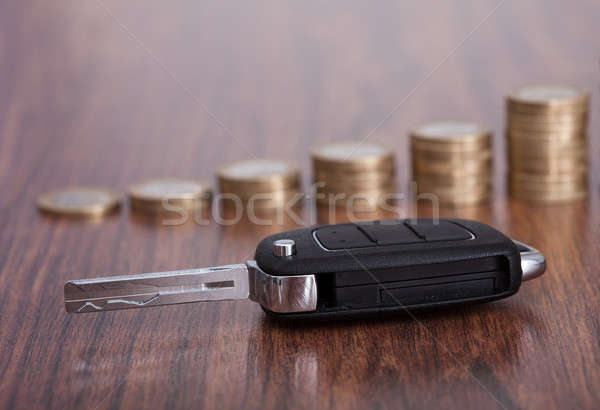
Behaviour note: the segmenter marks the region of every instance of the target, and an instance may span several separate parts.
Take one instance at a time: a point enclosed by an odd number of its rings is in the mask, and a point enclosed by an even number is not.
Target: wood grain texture
[[[21,409],[42,408],[395,408],[597,408],[600,398],[600,280],[599,118],[600,4],[590,1],[516,1],[494,2],[288,2],[64,0],[60,2],[32,1],[0,1],[0,407]],[[476,218],[544,251],[550,264],[544,279],[525,284],[515,297],[482,306],[379,320],[281,324],[268,319],[257,305],[247,301],[197,304],[69,317],[62,306],[62,282],[74,278],[205,266],[242,261],[251,255],[259,238],[288,226],[194,224],[166,228],[130,214],[128,210],[97,223],[53,219],[38,214],[34,205],[39,193],[65,185],[93,184],[123,191],[131,182],[155,176],[211,177],[219,163],[251,156],[277,156],[299,162],[309,179],[308,149],[316,143],[366,136],[395,147],[402,190],[408,180],[407,130],[421,122],[441,118],[471,119],[489,124],[496,132],[495,198],[491,206],[442,211],[442,215]],[[592,91],[590,199],[584,203],[555,206],[534,205],[506,199],[503,131],[504,95],[520,84],[532,82],[572,83]]]

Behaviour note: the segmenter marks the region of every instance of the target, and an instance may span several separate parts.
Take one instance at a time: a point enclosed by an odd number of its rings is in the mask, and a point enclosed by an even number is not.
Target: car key
[[[509,238],[491,227],[479,222],[459,219],[408,219],[348,223],[307,228],[275,234],[262,240],[257,247],[254,260],[241,264],[227,266],[69,281],[64,286],[65,305],[68,312],[79,313],[204,301],[250,299],[260,304],[266,312],[291,317],[389,311],[447,306],[468,303],[485,302],[507,297],[517,292],[522,282],[544,274],[546,263],[544,257],[539,251]]]

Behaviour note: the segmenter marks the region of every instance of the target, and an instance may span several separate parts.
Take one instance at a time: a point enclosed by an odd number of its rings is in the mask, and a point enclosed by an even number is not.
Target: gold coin
[[[589,99],[589,94],[573,87],[561,85],[528,85],[520,88],[509,95],[507,99],[509,110],[527,113],[565,112],[572,111],[584,111],[588,105]]]
[[[588,102],[580,104],[559,106],[561,105],[541,105],[537,106],[520,104],[513,102],[507,100],[506,106],[508,115],[512,115],[516,113],[530,115],[551,116],[556,114],[561,115],[581,115],[585,114],[589,111]]]
[[[323,183],[316,185],[316,191],[319,192],[344,193],[348,194],[351,193],[362,192],[367,193],[372,192],[376,193],[377,192],[384,191],[395,190],[397,185],[395,179],[386,181],[378,185],[352,186],[348,185],[344,186],[331,184],[332,183]]]
[[[274,179],[268,183],[258,182],[250,182],[246,183],[235,181],[228,181],[223,179],[219,180],[219,188],[221,193],[232,193],[238,195],[242,198],[246,198],[256,194],[278,192],[276,191],[295,190],[301,190],[301,185],[300,176],[298,175],[296,179]]]
[[[533,202],[552,203],[557,203],[577,201],[584,200],[587,196],[587,190],[583,190],[575,192],[556,192],[534,191],[530,191],[519,189],[510,188],[510,195],[515,198]]]
[[[516,130],[508,130],[507,134],[510,138],[536,141],[542,143],[551,143],[556,141],[558,142],[576,140],[587,139],[587,135],[586,132],[576,133],[570,132],[538,131]]]
[[[533,179],[532,180],[522,179],[516,179],[509,175],[509,183],[512,188],[529,191],[563,192],[564,193],[576,191],[577,192],[587,188],[587,177],[583,176],[573,181],[541,181]]]
[[[492,147],[492,140],[491,135],[487,138],[484,138],[463,143],[452,143],[430,142],[420,141],[414,138],[411,138],[411,149],[414,151],[418,150],[422,152],[427,152],[444,154],[449,155],[455,154],[472,155],[484,150],[490,150]]]
[[[289,204],[293,205],[301,205],[305,194],[298,190],[278,190],[278,191],[258,193],[245,197],[234,194],[230,195],[222,195],[219,200],[221,206],[225,209],[233,209],[240,207],[243,209],[251,208],[256,210],[260,209],[267,210],[284,207]]]
[[[395,171],[393,168],[384,172],[374,171],[370,171],[349,173],[338,172],[331,170],[323,170],[319,169],[315,170],[313,179],[315,183],[325,183],[330,185],[349,186],[359,186],[380,185],[395,180]]]
[[[541,192],[550,195],[550,194],[561,195],[566,195],[570,193],[576,193],[585,190],[587,186],[587,182],[581,181],[576,184],[542,184],[528,183],[518,182],[510,180],[509,184],[511,189],[514,191]]]
[[[512,163],[528,160],[540,161],[544,163],[556,162],[563,163],[574,162],[578,161],[583,162],[587,162],[587,150],[581,147],[566,147],[561,150],[557,148],[556,149],[549,147],[538,147],[534,149],[531,149],[527,147],[520,147],[510,143],[509,150],[509,154],[512,159]]]
[[[511,171],[518,172],[522,172],[543,175],[555,175],[579,173],[585,172],[587,168],[586,163],[582,163],[580,162],[576,163],[564,161],[556,162],[547,162],[532,160],[530,159],[524,162],[520,162],[517,160],[511,159],[510,166]]]
[[[489,142],[491,132],[488,128],[478,124],[470,122],[456,121],[439,121],[425,124],[415,129],[411,133],[411,138],[414,143],[423,143],[432,146],[435,144],[446,146],[454,144],[462,145],[471,142],[478,144],[481,143],[485,145]]]
[[[542,183],[575,183],[579,181],[587,179],[587,172],[582,172],[570,174],[537,174],[522,172],[511,172],[509,175],[511,180],[520,181],[530,181]]]
[[[453,195],[485,193],[490,188],[491,180],[484,180],[472,185],[463,185],[445,186],[435,182],[428,183],[425,181],[417,182],[417,188],[419,192],[432,192],[437,194],[450,196]]]
[[[337,180],[315,181],[318,185],[343,192],[348,191],[382,189],[386,189],[391,186],[395,186],[395,177],[376,180]]]
[[[117,194],[109,190],[91,187],[71,187],[52,191],[41,195],[38,199],[38,207],[41,211],[59,215],[88,218],[93,217],[99,217],[117,209],[120,205],[120,200]]]
[[[389,149],[379,144],[367,141],[340,141],[319,146],[313,149],[311,155],[314,169],[329,170],[333,169],[339,172],[348,171],[362,171],[394,168],[394,159],[393,152]]]
[[[348,191],[339,191],[325,188],[319,189],[318,188],[316,192],[318,196],[326,196],[351,197],[351,196],[356,197],[375,198],[385,194],[394,193],[396,191],[394,186],[391,186],[386,189],[379,189]]]
[[[366,192],[349,194],[339,193],[320,193],[316,198],[316,204],[339,207],[344,207],[352,209],[355,211],[363,211],[376,210],[385,204],[389,204],[397,199],[397,194],[393,191],[386,192],[380,191],[381,192],[365,193]]]
[[[507,124],[507,128],[509,132],[518,131],[524,131],[544,133],[552,133],[563,134],[568,133],[576,135],[584,133],[587,127],[587,122],[579,122],[551,123],[524,121],[513,120],[509,117]]]
[[[554,158],[571,157],[584,158],[587,156],[588,148],[586,141],[568,141],[565,143],[556,143],[552,144],[544,143],[531,143],[525,140],[513,139],[509,139],[509,154],[523,157],[539,157]]]
[[[419,164],[414,158],[413,160],[412,174],[414,179],[420,175],[429,175],[442,177],[446,177],[453,180],[457,179],[473,177],[479,176],[483,177],[487,177],[491,175],[492,167],[490,158],[486,162],[473,164],[467,164],[465,167],[464,164],[448,166],[447,165],[439,166],[436,164],[425,163],[424,165]]]
[[[162,217],[180,217],[191,213],[208,211],[211,203],[208,199],[199,199],[193,200],[177,201],[166,199],[164,203],[156,204],[150,204],[146,202],[140,201],[130,198],[130,206],[132,211],[145,216]]]
[[[491,183],[491,173],[481,173],[470,175],[466,175],[458,176],[454,174],[421,173],[415,176],[414,178],[417,184],[422,184],[428,186],[449,187],[447,188],[458,187],[472,187]]]
[[[427,161],[447,163],[455,163],[459,164],[465,161],[475,160],[480,161],[493,157],[490,149],[482,149],[470,151],[457,152],[433,151],[424,151],[413,147],[413,156],[422,160]]]
[[[473,191],[447,191],[438,189],[436,190],[430,190],[418,188],[419,195],[431,194],[435,196],[441,204],[448,205],[459,205],[463,206],[468,205],[473,205],[481,203],[489,199],[491,195],[491,189],[489,186]]]
[[[472,206],[481,204],[490,200],[491,194],[489,191],[486,195],[464,195],[453,197],[438,197],[440,204],[446,206],[450,205],[455,206]]]
[[[479,173],[487,173],[491,172],[492,158],[488,157],[477,158],[466,161],[458,162],[459,161],[445,162],[426,160],[424,160],[418,157],[413,157],[412,166],[413,164],[413,175],[417,175],[421,173],[449,173],[463,175],[471,175]]]
[[[166,199],[173,201],[179,201],[205,199],[209,199],[212,195],[212,191],[207,182],[203,181],[173,178],[161,178],[144,181],[134,184],[129,189],[129,197],[133,200],[150,204],[160,204]]]
[[[277,159],[253,159],[234,162],[226,165],[220,168],[217,174],[220,186],[226,186],[228,190],[224,192],[229,192],[229,188],[237,187],[245,188],[248,192],[255,189],[266,190],[284,189],[288,187],[300,185],[300,171],[296,166],[286,161]]]
[[[576,134],[555,134],[533,133],[518,133],[514,131],[506,134],[507,139],[510,143],[514,143],[533,146],[546,146],[550,147],[561,146],[568,146],[583,145],[587,146],[587,142],[588,138],[586,133]]]
[[[324,167],[313,164],[313,177],[320,179],[362,179],[360,180],[376,179],[396,174],[395,173],[395,165],[393,161],[385,161],[370,169],[362,169],[352,168],[348,169],[343,167],[335,167],[331,165]]]
[[[588,161],[587,155],[579,155],[555,157],[545,157],[541,156],[537,157],[513,154],[509,156],[510,172],[521,172],[537,174],[571,174],[579,172],[586,169]]]
[[[255,198],[264,198],[268,197],[277,198],[282,198],[302,191],[296,187],[291,187],[287,189],[280,189],[269,191],[241,192],[243,191],[233,192],[223,192],[223,194],[234,195],[238,197],[242,202],[246,202]]]
[[[509,113],[508,117],[510,122],[521,123],[542,123],[551,126],[557,126],[575,124],[587,124],[588,120],[588,116],[587,113],[565,114],[537,115],[518,113]]]
[[[208,208],[212,194],[212,190],[206,182],[202,181],[173,178],[159,178],[136,183],[129,188],[129,198],[131,209],[135,211],[149,215],[167,215],[176,214],[182,211],[187,211],[204,208]]]
[[[324,162],[318,159],[313,158],[313,170],[332,171],[353,175],[363,173],[369,173],[390,172],[395,169],[395,162],[393,157],[386,157],[386,158],[367,160],[361,162],[355,161],[344,163],[328,162]]]

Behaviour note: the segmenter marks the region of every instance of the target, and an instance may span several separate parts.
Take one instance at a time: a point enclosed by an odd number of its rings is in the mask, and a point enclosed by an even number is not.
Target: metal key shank
[[[245,264],[230,265],[218,267],[108,277],[102,278],[75,280],[67,282],[64,287],[65,305],[67,312],[80,313],[123,309],[205,301],[250,299],[260,304],[266,309],[274,312],[285,313],[312,311],[316,309],[317,297],[316,281],[314,275],[276,277],[268,274],[259,268],[255,261],[249,261]]]

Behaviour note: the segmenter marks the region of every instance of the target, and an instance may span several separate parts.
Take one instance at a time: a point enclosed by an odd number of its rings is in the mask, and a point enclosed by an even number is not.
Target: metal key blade
[[[243,263],[218,267],[151,273],[69,281],[64,286],[65,307],[68,313],[82,313],[183,303],[205,301],[246,299],[249,295],[249,285],[248,268]]]

